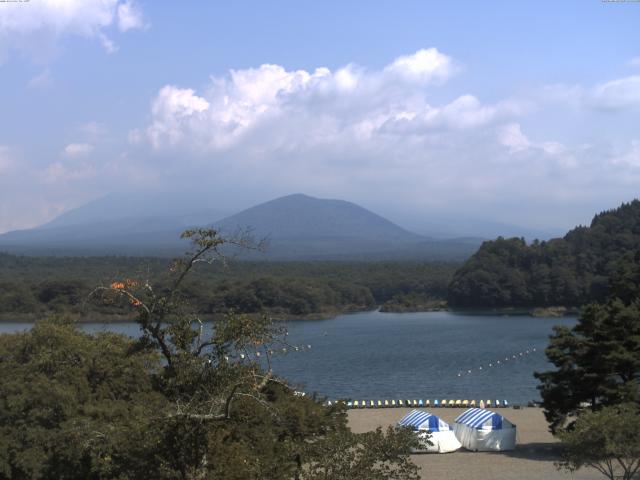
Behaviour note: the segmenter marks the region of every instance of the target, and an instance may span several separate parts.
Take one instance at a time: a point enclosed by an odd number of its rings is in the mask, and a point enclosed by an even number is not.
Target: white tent
[[[450,425],[431,413],[419,410],[413,410],[398,422],[398,426],[406,427],[410,427],[417,432],[420,440],[420,448],[413,450],[417,452],[442,453],[452,452],[459,449],[461,445],[457,439]],[[427,440],[432,444],[428,445]]]
[[[464,448],[473,451],[495,451],[514,450],[516,442],[516,426],[507,420],[501,415],[489,410],[478,408],[473,408],[467,410],[455,419],[454,428],[455,435]]]

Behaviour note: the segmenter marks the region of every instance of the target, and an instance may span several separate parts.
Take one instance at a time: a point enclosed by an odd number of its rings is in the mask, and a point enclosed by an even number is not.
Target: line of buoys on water
[[[475,371],[480,371],[499,366],[499,365],[503,365],[511,360],[516,360],[520,358],[520,357],[524,357],[537,352],[536,348],[535,347],[519,352],[510,356],[505,356],[504,360],[500,359],[489,363],[485,365],[481,365],[474,369],[462,370],[458,372],[457,377],[461,377],[466,376],[471,374]]]
[[[255,358],[260,358],[264,355],[265,356],[272,356],[280,354],[285,354],[293,352],[303,352],[311,350],[312,346],[309,344],[305,345],[285,347],[275,349],[271,348],[263,352],[258,351],[254,352],[242,353],[238,353],[233,356],[226,355],[224,358],[225,361],[236,360],[252,360],[252,356],[255,356]]]
[[[509,406],[508,400],[482,400],[478,401],[474,400],[447,399],[439,400],[437,399],[433,401],[420,399],[406,400],[401,399],[369,400],[363,400],[339,400],[332,402],[327,400],[326,405],[332,405],[336,403],[345,403],[348,409],[377,408],[402,408],[406,407],[443,408],[493,408],[505,408]]]

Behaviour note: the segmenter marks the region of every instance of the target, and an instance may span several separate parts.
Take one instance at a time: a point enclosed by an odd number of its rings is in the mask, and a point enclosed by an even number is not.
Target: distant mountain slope
[[[272,200],[245,210],[216,223],[219,228],[228,231],[241,227],[250,226],[257,235],[269,237],[273,239],[302,240],[343,239],[367,239],[371,241],[406,243],[415,243],[425,238],[408,231],[380,216],[353,203],[342,200],[320,199],[301,194],[294,194]]]
[[[269,247],[263,258],[274,259],[360,259],[364,260],[373,258],[396,259],[416,258],[438,260],[461,260],[466,258],[481,244],[479,240],[467,239],[437,240],[415,234],[362,207],[347,201],[331,199],[320,199],[301,194],[293,194],[261,204],[238,213],[215,224],[221,231],[230,233],[249,227],[256,238],[268,238]]]
[[[169,206],[170,199],[160,199],[150,208],[131,198],[111,197],[103,199],[62,215],[53,221],[35,229],[11,232],[0,236],[0,251],[44,255],[88,255],[111,254],[142,255],[176,255],[185,250],[187,244],[179,239],[180,232],[190,226],[213,225],[225,234],[232,234],[241,229],[250,229],[255,237],[269,239],[267,254],[242,252],[243,258],[258,259],[302,260],[317,259],[403,259],[464,260],[481,244],[479,239],[437,240],[415,234],[368,210],[350,202],[315,198],[300,194],[296,194],[275,199],[217,221],[215,214],[204,210],[196,214],[181,213],[177,206]]]
[[[430,214],[423,219],[413,219],[406,224],[417,233],[428,232],[429,237],[440,238],[472,237],[490,239],[500,236],[507,238],[514,237],[524,237],[528,242],[535,239],[544,240],[562,236],[566,230],[553,228],[545,229],[536,229],[485,219],[456,215],[442,216]]]
[[[221,210],[208,208],[205,198],[167,193],[158,194],[136,193],[132,194],[111,194],[64,213],[47,223],[35,228],[10,232],[0,235],[0,251],[24,254],[51,255],[100,255],[104,254],[149,255],[174,255],[184,249],[185,243],[179,240],[180,233],[188,227],[210,224],[226,215]]]
[[[622,266],[625,256],[632,255],[640,250],[640,201],[634,200],[613,210],[603,212],[594,217],[589,227],[580,226],[570,231],[562,238],[553,239],[547,242],[535,242],[529,245],[517,238],[507,239],[500,238],[494,241],[486,242],[456,273],[449,288],[449,304],[459,307],[519,307],[542,306],[579,306],[590,301],[601,300],[606,294],[611,275]]]

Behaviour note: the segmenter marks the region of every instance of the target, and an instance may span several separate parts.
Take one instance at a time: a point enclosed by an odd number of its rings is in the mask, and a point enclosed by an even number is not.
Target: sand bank
[[[421,476],[425,479],[470,480],[536,480],[540,479],[559,480],[582,479],[588,480],[605,478],[594,470],[587,469],[572,475],[556,469],[553,462],[559,458],[559,445],[549,432],[541,408],[525,408],[517,410],[509,408],[496,410],[518,426],[518,444],[515,451],[498,453],[470,452],[463,450],[447,454],[421,454],[412,456],[414,463],[421,467]],[[366,409],[349,411],[349,424],[354,432],[363,432],[372,430],[379,426],[386,427],[394,424],[412,409]],[[459,409],[430,409],[444,420],[451,423],[463,410]]]

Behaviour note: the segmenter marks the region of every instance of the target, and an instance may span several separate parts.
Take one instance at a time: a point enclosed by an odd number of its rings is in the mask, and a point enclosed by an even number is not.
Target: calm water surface
[[[575,317],[555,318],[535,318],[523,316],[465,315],[447,312],[401,313],[366,312],[322,320],[295,321],[287,322],[290,344],[312,345],[311,350],[276,356],[273,363],[275,371],[308,392],[317,392],[330,398],[377,399],[396,398],[449,399],[506,399],[515,404],[539,399],[533,372],[547,370],[549,366],[543,352],[554,325],[574,325]],[[92,323],[81,326],[87,331],[111,330],[137,336],[140,327],[133,323],[111,324]],[[28,323],[2,323],[1,333],[29,328]]]

